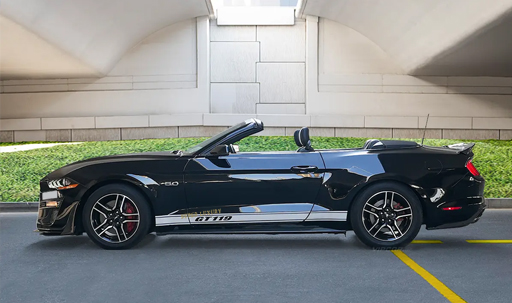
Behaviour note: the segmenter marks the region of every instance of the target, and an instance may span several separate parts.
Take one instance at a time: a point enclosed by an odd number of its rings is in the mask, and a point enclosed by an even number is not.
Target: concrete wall
[[[162,137],[207,136],[250,117],[256,117],[264,121],[266,128],[262,135],[291,135],[297,127],[311,126],[312,135],[337,136],[414,138],[421,137],[426,115],[430,114],[427,137],[462,139],[512,139],[512,77],[415,77],[407,75],[385,51],[360,33],[339,23],[326,19],[308,16],[306,20],[298,19],[293,26],[220,26],[204,17],[184,21],[165,28],[149,36],[125,54],[105,78],[29,80],[5,80],[0,83],[0,141],[50,140],[54,141],[111,140]]]
[[[292,26],[217,26],[213,20],[211,27],[211,113],[226,114],[305,114],[305,24],[304,20],[299,20]]]
[[[203,33],[208,35],[208,20],[198,21],[191,19],[167,27],[149,36],[125,54],[107,77],[40,80],[5,80],[1,82],[2,93],[0,108],[0,119],[25,118],[117,116],[131,115],[203,112],[208,111],[208,79],[203,79],[202,87],[198,87],[198,54],[196,50],[200,45],[206,51],[208,47],[207,42],[197,45],[196,26],[202,26]]]
[[[6,80],[1,82],[0,109],[0,140],[7,141],[50,140],[54,141],[111,140],[157,137],[174,137],[179,135],[177,126],[202,125],[202,113],[209,111],[209,66],[207,58],[209,57],[209,20],[205,17],[183,21],[165,28],[151,35],[129,51],[118,63],[107,77],[39,80]],[[147,130],[142,128],[155,127]]]
[[[401,69],[382,49],[359,33],[343,25],[327,19],[321,19],[319,23],[319,44],[318,93],[309,100],[308,113],[317,114],[328,112],[343,115],[376,115],[400,117],[404,116],[420,117],[429,113],[433,116],[444,117],[497,117],[501,118],[512,117],[512,77],[458,77],[432,76],[416,77],[405,75]],[[469,125],[458,125],[463,128]]]
[[[358,135],[366,133],[364,129],[378,128],[376,136],[418,136],[419,131],[425,124],[426,115],[430,113],[428,128],[443,130],[430,135],[447,138],[474,139],[480,138],[499,139],[510,139],[510,131],[512,127],[512,77],[416,77],[405,75],[402,69],[381,48],[359,33],[341,24],[323,18],[307,17],[307,114],[320,121],[316,126],[340,126],[354,128],[346,135]]]

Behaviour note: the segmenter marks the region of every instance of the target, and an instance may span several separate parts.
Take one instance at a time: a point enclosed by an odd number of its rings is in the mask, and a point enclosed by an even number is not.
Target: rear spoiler
[[[443,147],[449,148],[455,150],[457,150],[459,154],[463,154],[468,155],[472,152],[472,150],[475,145],[475,143],[457,143],[459,144],[454,144],[445,146]]]

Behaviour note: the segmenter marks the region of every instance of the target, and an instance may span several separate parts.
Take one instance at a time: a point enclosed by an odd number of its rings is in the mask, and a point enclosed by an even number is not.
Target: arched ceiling
[[[0,79],[30,78],[87,77],[106,75],[126,52],[149,35],[165,27],[183,20],[213,14],[211,0],[29,0],[2,0],[0,8]],[[512,76],[512,36],[510,32],[512,24],[512,0],[302,0],[300,10],[301,15],[313,15],[327,18],[348,26],[364,35],[377,44],[409,74],[424,75]]]
[[[7,79],[40,78],[49,77],[92,77],[99,76],[99,73],[89,66],[81,61],[44,40],[13,21],[0,15],[0,79]]]
[[[2,79],[44,77],[48,78],[99,75],[107,74],[123,55],[131,48],[150,34],[171,24],[187,19],[213,14],[209,0],[74,0],[2,0],[0,11],[2,18],[0,24],[1,39],[0,44],[0,72]],[[62,66],[52,70],[51,64],[40,63],[37,67],[29,63],[42,56],[47,56],[49,62],[61,60]],[[25,59],[27,64],[22,64]]]
[[[300,9],[300,15],[313,15],[330,19],[350,27],[369,38],[383,49],[409,74],[422,75],[468,75],[491,76],[512,76],[512,38],[511,32],[512,8],[512,0],[356,0],[303,0]]]

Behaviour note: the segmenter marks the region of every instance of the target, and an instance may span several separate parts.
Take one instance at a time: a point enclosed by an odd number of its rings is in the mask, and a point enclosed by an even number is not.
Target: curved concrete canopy
[[[512,47],[510,30],[506,31],[507,20],[512,17],[512,0],[491,1],[487,0],[363,0],[302,0],[299,15],[314,15],[330,19],[348,26],[361,33],[373,41],[385,51],[409,74],[436,75],[449,75],[512,76],[512,69],[505,70],[496,67],[501,64],[512,65]]]
[[[0,79],[44,78],[49,76],[57,78],[64,77],[96,77],[100,75],[93,69],[76,58],[58,48],[16,23],[0,15]]]
[[[453,75],[476,76],[512,76],[512,14],[504,18],[497,20],[487,28],[461,42],[438,56],[426,65],[415,70],[415,75]]]
[[[211,4],[209,0],[107,0],[75,0],[71,1],[61,0],[3,0],[0,10],[1,15],[19,25],[18,31],[24,38],[18,40],[26,42],[19,44],[13,36],[7,40],[12,44],[7,49],[4,45],[0,51],[7,51],[2,56],[2,67],[16,65],[9,60],[23,60],[22,56],[10,56],[18,49],[20,54],[27,53],[24,49],[35,47],[54,48],[55,52],[50,57],[54,58],[60,54],[63,62],[70,61],[79,65],[74,72],[67,74],[66,68],[58,72],[41,67],[40,76],[51,77],[60,77],[73,76],[79,71],[85,75],[108,73],[111,69],[126,52],[149,35],[167,26],[183,20],[212,14]],[[34,77],[30,70],[23,72],[19,70],[16,77]],[[12,22],[2,22],[1,31],[7,31],[4,25]],[[3,78],[10,77],[8,72]],[[27,39],[31,34],[33,39]],[[42,46],[45,41],[48,45]],[[6,37],[12,34],[8,32]]]

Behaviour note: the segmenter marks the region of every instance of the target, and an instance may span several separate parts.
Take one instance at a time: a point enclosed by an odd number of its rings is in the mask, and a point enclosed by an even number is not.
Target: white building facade
[[[291,135],[296,128],[309,125],[313,136],[420,138],[429,113],[428,138],[512,140],[512,55],[512,37],[508,30],[512,22],[512,1],[498,1],[490,6],[487,1],[418,1],[412,6],[409,1],[392,0],[388,1],[311,0],[297,1],[224,1],[225,6],[206,0],[108,1],[91,0],[82,5],[64,1],[4,0],[0,12],[0,141],[76,141],[209,136],[247,118],[260,118],[266,125],[263,135]]]

